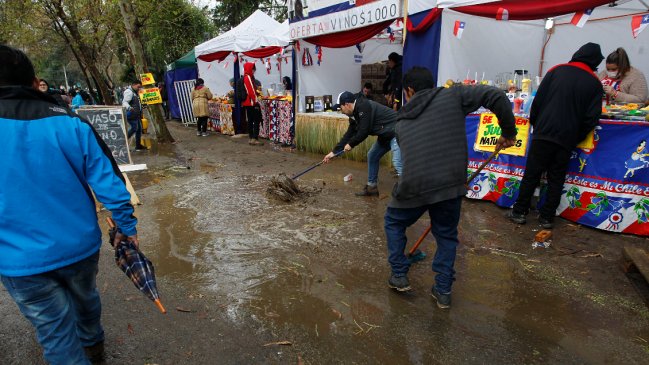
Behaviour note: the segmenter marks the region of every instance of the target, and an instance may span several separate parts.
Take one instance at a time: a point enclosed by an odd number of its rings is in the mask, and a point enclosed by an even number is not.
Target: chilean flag
[[[461,39],[463,31],[465,27],[465,22],[461,22],[463,21],[456,20],[455,22],[454,29],[453,33],[456,38]]]
[[[577,27],[581,28],[585,25],[593,11],[593,9],[587,9],[587,10],[575,13],[571,21],[571,23]]]
[[[634,16],[631,23],[633,36],[635,39],[649,24],[649,14],[645,14],[645,15]]]
[[[498,8],[497,12],[496,17],[497,20],[506,21],[508,21],[509,15],[509,13],[507,9],[503,8]]]

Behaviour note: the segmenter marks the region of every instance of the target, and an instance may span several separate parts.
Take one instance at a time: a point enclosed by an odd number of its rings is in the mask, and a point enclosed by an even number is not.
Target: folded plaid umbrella
[[[164,314],[166,311],[159,298],[159,294],[157,288],[153,265],[135,245],[134,243],[126,240],[122,240],[115,246],[114,242],[117,232],[117,228],[114,222],[111,218],[106,218],[110,228],[109,233],[110,244],[115,247],[115,260],[117,265],[132,281],[139,290],[155,303],[159,310]]]

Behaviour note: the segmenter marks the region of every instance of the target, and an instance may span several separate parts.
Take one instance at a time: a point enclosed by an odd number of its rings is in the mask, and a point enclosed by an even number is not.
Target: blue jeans
[[[82,347],[88,347],[104,341],[104,332],[100,322],[101,308],[99,293],[96,287],[96,275],[98,271],[99,251],[90,257],[68,266],[45,273],[22,277],[11,277],[1,276],[1,281],[17,304],[20,310],[36,329],[37,338],[43,349],[45,359],[52,365],[67,364],[90,364]]]
[[[129,119],[128,121],[130,128],[128,132],[128,138],[130,138],[134,133],[136,137],[136,138],[135,142],[137,147],[141,146],[142,125],[141,120],[142,119]]]
[[[388,260],[394,275],[399,276],[406,276],[409,270],[410,262],[403,252],[406,246],[406,229],[417,221],[424,213],[428,211],[432,227],[431,231],[437,241],[437,248],[432,265],[432,270],[437,274],[435,278],[435,286],[438,292],[445,294],[450,292],[455,273],[454,266],[458,242],[458,225],[460,216],[462,197],[443,201],[430,205],[414,208],[405,209],[388,207],[385,216],[385,230],[388,248]]]
[[[400,150],[396,138],[393,138],[387,146],[385,146],[377,140],[370,149],[367,154],[368,164],[368,185],[375,186],[378,184],[378,178],[380,159],[388,152],[392,149],[392,161],[393,165],[396,170],[398,175],[401,175],[402,169]]]

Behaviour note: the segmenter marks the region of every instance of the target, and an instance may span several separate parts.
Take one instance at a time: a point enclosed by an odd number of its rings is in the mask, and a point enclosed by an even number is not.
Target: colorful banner
[[[560,205],[557,212],[561,217],[580,224],[608,231],[634,234],[649,237],[649,148],[646,143],[649,139],[649,124],[611,121],[601,121],[594,131],[593,140],[594,148],[587,150],[573,150]],[[479,199],[491,201],[502,207],[511,207],[517,198],[527,158],[500,154],[469,185],[468,198]],[[480,119],[478,115],[466,117],[467,141],[471,143],[476,140],[477,125]],[[487,159],[489,153],[470,150],[468,175],[475,170],[481,162]],[[541,195],[539,205],[543,204],[545,187],[541,187]]]
[[[139,95],[142,103],[147,104],[158,104],[162,103],[162,99],[159,88],[155,87],[151,88],[144,88],[140,89]]]
[[[142,85],[150,85],[155,84],[155,81],[153,76],[152,73],[150,73],[140,74]]]
[[[290,39],[301,39],[326,34],[340,32],[368,26],[401,17],[402,9],[401,0],[358,0],[352,1],[330,0],[291,0],[289,4]]]
[[[498,123],[497,117],[491,113],[484,113],[480,115],[480,121],[474,145],[474,150],[484,152],[493,152],[501,133],[501,129]],[[505,154],[516,156],[525,156],[526,154],[529,137],[530,128],[530,124],[528,119],[516,116],[515,121],[517,132],[517,141],[515,145],[499,152]]]

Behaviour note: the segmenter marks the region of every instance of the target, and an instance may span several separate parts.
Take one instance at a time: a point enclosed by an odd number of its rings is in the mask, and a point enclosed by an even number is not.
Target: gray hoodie
[[[498,118],[502,131],[502,135],[508,138],[516,138],[515,122],[510,101],[502,91],[493,87],[479,85],[454,87],[449,89],[440,88],[420,90],[399,112],[396,133],[401,152],[401,159],[403,166],[402,175],[394,187],[389,208],[413,208],[428,205],[466,195],[466,187],[468,151],[465,124],[465,116],[483,106],[494,112]]]

